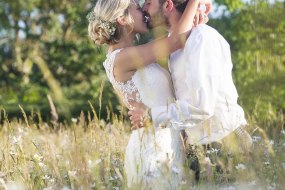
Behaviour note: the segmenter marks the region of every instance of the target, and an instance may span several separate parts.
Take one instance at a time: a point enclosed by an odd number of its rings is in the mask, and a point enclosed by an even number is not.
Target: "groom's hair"
[[[186,7],[189,0],[172,0],[172,1],[174,5],[178,12],[179,11],[181,13],[183,13]],[[167,0],[159,0],[159,1],[161,5]]]

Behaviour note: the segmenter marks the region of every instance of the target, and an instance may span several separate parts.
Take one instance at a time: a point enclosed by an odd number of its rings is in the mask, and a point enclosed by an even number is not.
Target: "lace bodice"
[[[114,67],[114,63],[117,52],[118,53],[123,49],[119,49],[107,54],[107,59],[105,60],[103,64],[106,71],[108,77],[115,90],[116,90],[119,95],[121,95],[123,101],[129,108],[129,101],[133,100],[131,101],[141,102],[141,98],[139,93],[132,79],[131,79],[126,82],[122,82],[118,81],[114,78],[114,72],[113,74]]]
[[[113,86],[116,91],[121,97],[124,103],[129,107],[130,107],[129,101],[133,101],[145,103],[144,104],[149,107],[158,106],[163,106],[170,102],[168,101],[173,99],[173,93],[172,84],[169,73],[165,69],[161,68],[158,64],[151,64],[141,69],[137,70],[130,80],[123,82],[117,81],[114,76],[113,69],[114,71],[114,63],[116,55],[123,49],[119,49],[114,51],[107,54],[107,57],[103,64],[105,68],[108,77]]]

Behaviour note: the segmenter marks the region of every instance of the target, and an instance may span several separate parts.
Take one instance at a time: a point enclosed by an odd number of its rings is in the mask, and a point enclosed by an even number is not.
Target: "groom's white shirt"
[[[160,107],[154,107],[151,109],[153,121],[157,124],[167,121],[176,129],[185,129],[188,136],[188,140],[190,144],[196,143],[200,144],[204,144],[222,139],[237,128],[246,124],[243,109],[237,103],[238,94],[232,79],[231,70],[232,72],[232,65],[230,47],[226,40],[212,27],[205,25],[201,25],[193,29],[186,42],[185,47],[171,54],[169,62],[169,67],[173,82],[176,98],[175,103]]]

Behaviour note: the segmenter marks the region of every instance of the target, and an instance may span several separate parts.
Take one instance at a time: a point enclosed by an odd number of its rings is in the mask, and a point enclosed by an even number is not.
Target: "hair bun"
[[[93,42],[94,41],[97,44],[113,44],[117,42],[116,38],[116,34],[118,30],[117,27],[116,23],[111,22],[109,21],[105,21],[100,18],[96,18],[94,14],[92,14],[95,12],[90,12],[92,13],[88,15],[89,24],[88,28],[89,36]]]

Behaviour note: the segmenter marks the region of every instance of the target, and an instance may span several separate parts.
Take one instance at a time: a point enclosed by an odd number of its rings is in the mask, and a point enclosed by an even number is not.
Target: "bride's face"
[[[131,2],[130,9],[130,13],[134,21],[133,28],[133,33],[144,33],[148,32],[147,26],[146,23],[144,23],[142,8],[138,5],[140,4],[134,0]]]

